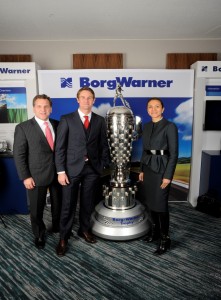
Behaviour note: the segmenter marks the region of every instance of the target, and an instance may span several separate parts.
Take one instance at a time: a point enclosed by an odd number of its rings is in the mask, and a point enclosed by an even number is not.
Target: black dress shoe
[[[60,239],[60,240],[56,248],[56,254],[59,256],[64,256],[66,252],[67,248],[67,241],[63,239]]]
[[[79,236],[85,239],[86,242],[91,243],[96,243],[97,241],[93,234],[87,231],[88,232],[84,232],[78,231],[78,236]]]
[[[35,238],[35,244],[36,248],[41,249],[43,249],[45,246],[45,242],[44,238]]]

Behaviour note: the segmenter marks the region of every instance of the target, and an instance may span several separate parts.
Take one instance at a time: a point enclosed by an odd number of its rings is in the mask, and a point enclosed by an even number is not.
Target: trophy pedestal
[[[96,206],[95,211],[92,215],[92,230],[93,234],[104,239],[120,241],[130,240],[138,238],[145,235],[149,230],[149,224],[147,214],[143,205],[138,201],[136,200],[133,208],[117,210],[106,207],[104,202],[102,201]]]

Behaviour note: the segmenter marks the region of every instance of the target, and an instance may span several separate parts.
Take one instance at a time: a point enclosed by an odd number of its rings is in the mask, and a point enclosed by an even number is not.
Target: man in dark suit
[[[35,237],[35,245],[39,250],[45,247],[45,235],[46,227],[43,220],[43,215],[46,199],[47,192],[49,189],[50,195],[52,218],[52,232],[59,232],[59,228],[61,201],[61,188],[57,180],[57,175],[54,160],[54,145],[57,127],[59,122],[48,118],[52,111],[52,101],[47,95],[43,94],[44,95],[36,95],[33,100],[33,111],[35,115],[32,119],[23,122],[17,125],[15,129],[14,140],[13,153],[16,166],[19,177],[24,183],[30,203],[30,216],[33,233]],[[45,132],[49,132],[50,136],[50,140],[48,142],[48,134]]]
[[[91,215],[94,208],[95,194],[98,182],[105,166],[109,165],[109,149],[107,139],[106,125],[104,118],[92,112],[92,107],[95,101],[95,95],[93,90],[88,87],[82,87],[77,94],[77,101],[79,105],[78,111],[62,116],[58,129],[57,137],[55,161],[58,174],[58,181],[63,187],[63,194],[61,215],[60,228],[60,240],[56,248],[56,252],[58,256],[63,256],[66,251],[68,240],[70,236],[74,219],[74,215],[78,197],[78,191],[80,185],[80,208],[79,217],[80,227],[78,233],[80,237],[84,238],[87,243],[96,243],[96,239],[91,232]]]

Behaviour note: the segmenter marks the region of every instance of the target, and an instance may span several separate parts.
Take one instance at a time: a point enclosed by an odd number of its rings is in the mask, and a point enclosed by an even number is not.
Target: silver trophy
[[[130,175],[130,170],[132,147],[133,141],[139,138],[142,129],[141,119],[134,116],[129,104],[124,98],[122,94],[122,89],[120,85],[117,85],[116,94],[114,98],[114,105],[107,113],[106,117],[107,129],[107,133],[110,150],[112,166],[111,169],[111,179],[109,185],[105,185],[103,188],[104,201],[100,202],[96,207],[92,219],[93,224],[92,229],[94,234],[103,238],[113,240],[127,240],[137,238],[147,233],[149,228],[149,224],[146,211],[144,207],[140,202],[136,200],[136,194],[137,186],[131,184]],[[116,106],[116,100],[119,98],[123,104],[120,106]]]

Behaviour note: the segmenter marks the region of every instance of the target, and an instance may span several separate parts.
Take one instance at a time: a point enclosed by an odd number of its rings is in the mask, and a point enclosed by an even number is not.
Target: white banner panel
[[[40,91],[44,91],[53,98],[57,98],[62,97],[73,98],[80,87],[84,86],[88,86],[94,89],[97,97],[114,97],[114,92],[118,83],[122,86],[124,97],[149,97],[153,96],[164,97],[192,97],[193,71],[191,70],[124,70],[53,70],[52,71],[42,70],[38,70],[39,88]]]
[[[37,70],[39,67],[34,63],[0,63],[0,141],[5,140],[7,143],[9,148],[12,149],[13,145],[14,137],[14,131],[16,124],[26,120],[33,116],[32,107],[32,98],[36,95],[37,91]]]
[[[221,61],[199,61],[190,66],[193,69],[195,69],[195,73],[197,78],[220,78],[221,76]]]

